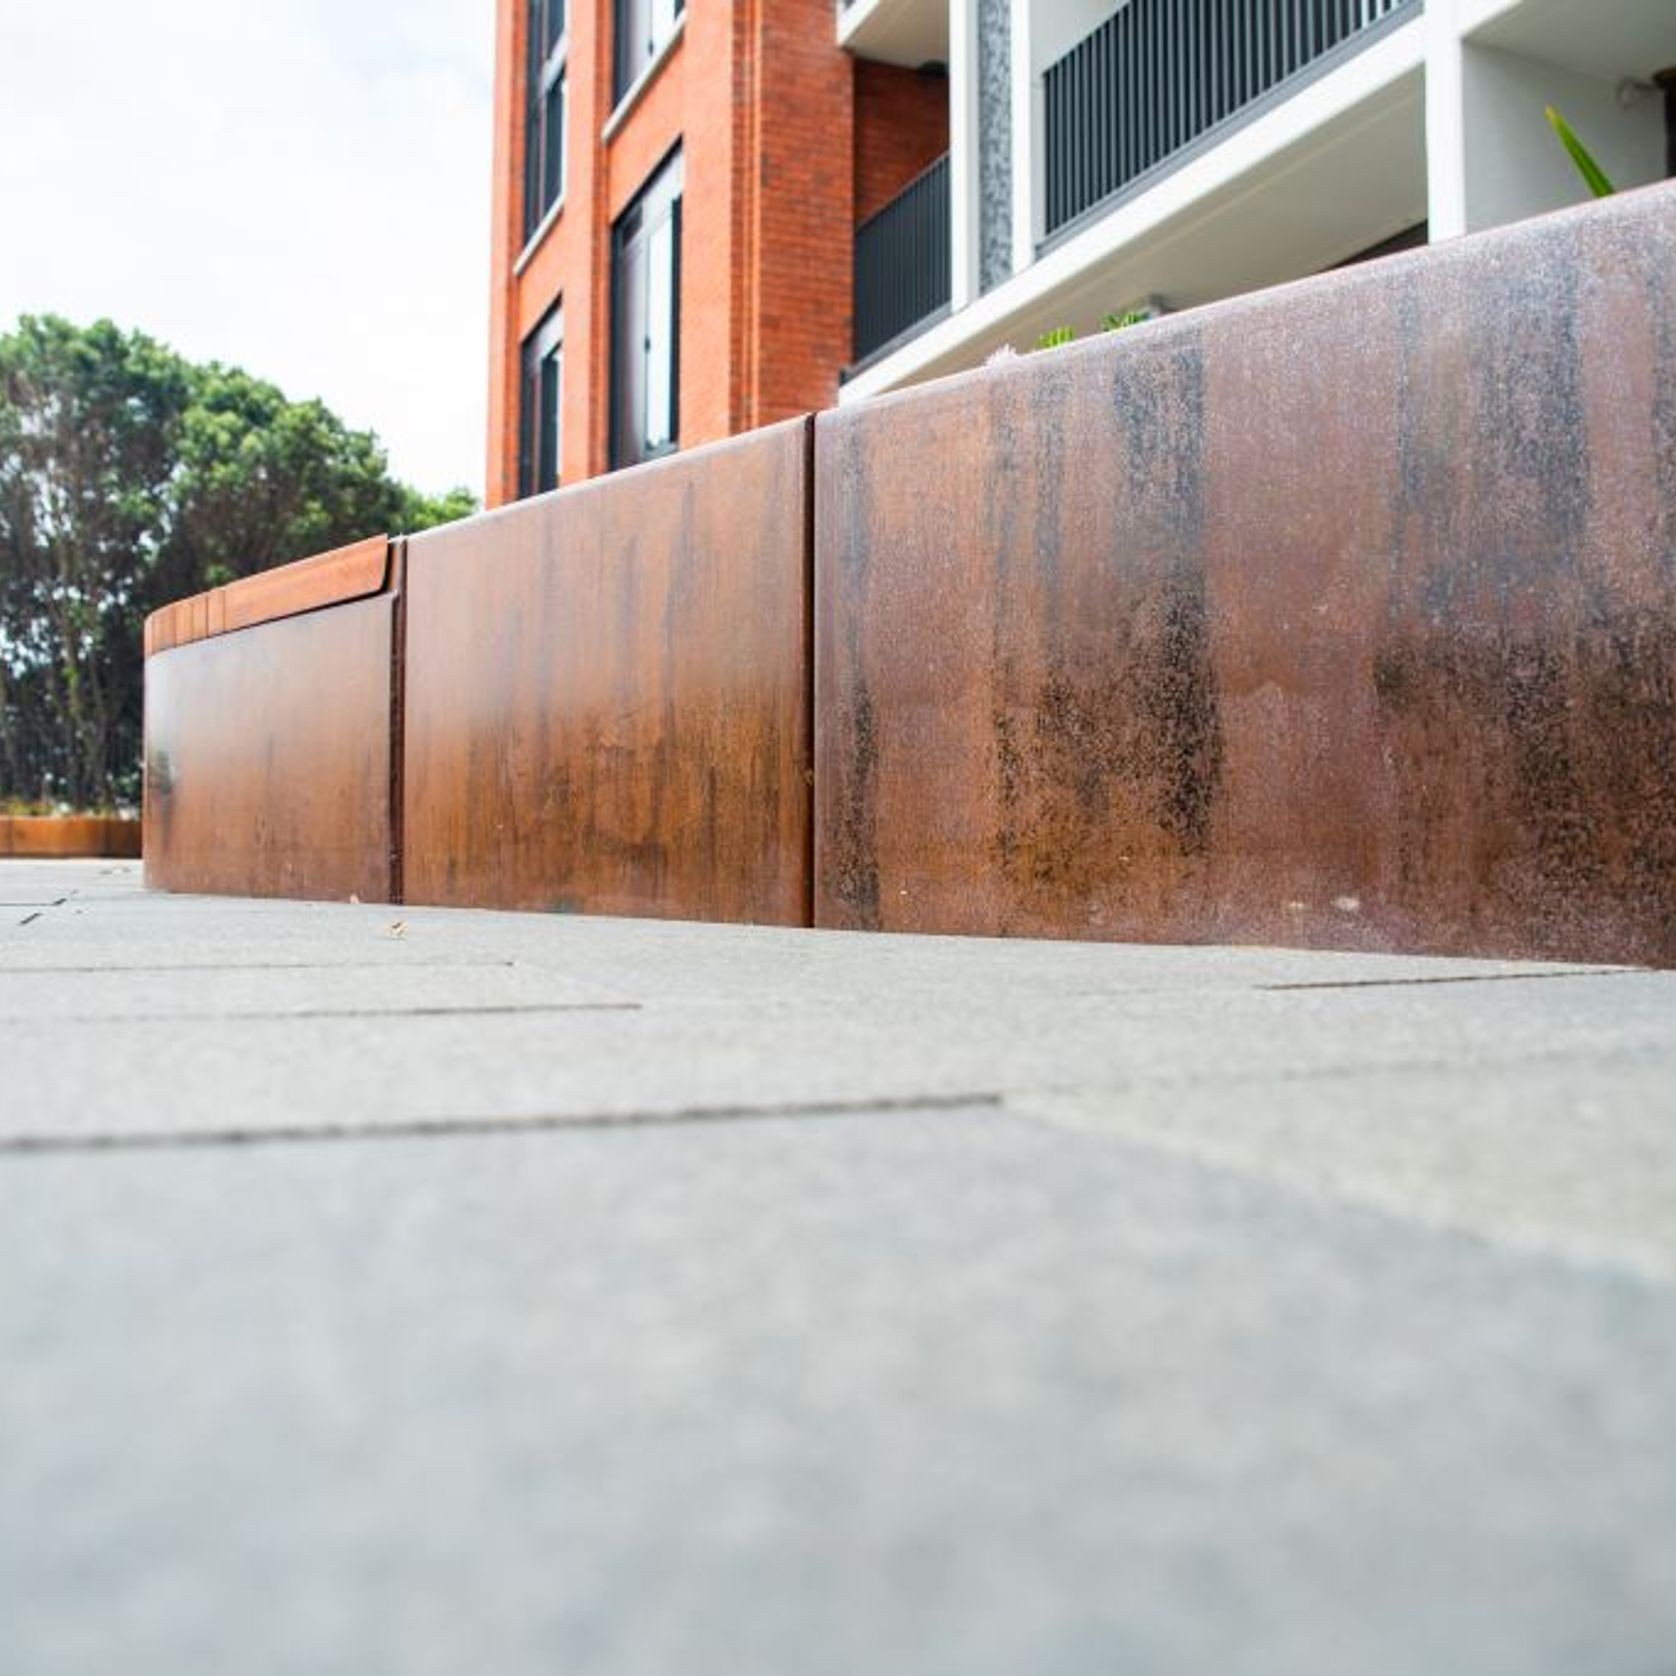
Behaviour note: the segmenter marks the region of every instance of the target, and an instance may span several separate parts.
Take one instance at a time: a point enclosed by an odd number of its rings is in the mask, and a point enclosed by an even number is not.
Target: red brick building
[[[834,0],[498,0],[490,422],[487,481],[489,505],[833,403],[851,351],[854,227],[948,150],[949,96],[941,64],[913,68],[853,58],[837,44]]]
[[[1173,0],[499,0],[490,503],[836,402],[851,403],[979,364],[996,349],[1203,304],[1416,243],[1486,228],[1575,201],[1581,184],[1542,116],[1557,99],[1621,188],[1669,173],[1676,95],[1657,96],[1676,57],[1676,9],[1666,0],[1501,0],[1459,8],[1407,0],[1251,0],[1199,9]]]

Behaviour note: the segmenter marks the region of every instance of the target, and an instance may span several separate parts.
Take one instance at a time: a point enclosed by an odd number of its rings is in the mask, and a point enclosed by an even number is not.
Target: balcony
[[[856,57],[914,69],[931,62],[947,62],[949,55],[949,21],[948,0],[837,0],[837,44]]]
[[[854,355],[858,365],[947,312],[951,294],[950,205],[949,160],[946,153],[856,229],[854,248]]]
[[[1183,160],[1202,143],[1338,61],[1421,8],[1422,0],[1132,0],[1047,69],[1044,77],[1045,179],[1044,231],[1048,240],[1127,191],[1143,178]]]

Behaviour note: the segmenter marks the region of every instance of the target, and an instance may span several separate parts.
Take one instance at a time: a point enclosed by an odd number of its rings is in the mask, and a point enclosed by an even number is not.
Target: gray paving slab
[[[1020,1092],[1006,1102],[1013,1113],[1132,1141],[1218,1167],[1244,1171],[1305,1192],[1366,1205],[1393,1215],[1676,1282],[1676,1057],[1602,1056],[1477,1069],[1416,1065],[1398,1073],[1336,1072],[1286,1079],[1254,1078],[1234,1088],[1217,1081]]]
[[[409,965],[219,966],[212,964],[166,971],[102,970],[16,972],[0,969],[0,1025],[58,1021],[81,1025],[142,1021],[229,1023],[243,1019],[418,1017],[472,1013],[543,1014],[570,1008],[635,1007],[640,1004],[619,991],[555,971],[514,962],[479,959]]]
[[[1658,1671],[1676,1639],[1676,1485],[1668,1439],[1676,1388],[1676,1293],[1617,1275],[1527,1259],[1123,1144],[1043,1130],[993,1112],[163,1155],[15,1160],[0,1173],[6,1265],[0,1545],[10,1670],[701,1671]]]
[[[790,983],[775,998],[730,1002],[726,962],[709,969],[709,996],[667,1001],[610,973],[591,992],[636,1007],[595,1013],[497,1011],[476,1002],[504,993],[505,975],[475,967],[454,969],[457,1010],[386,1015],[381,974],[368,974],[360,1003],[335,1014],[230,1018],[216,1011],[176,1018],[166,1034],[149,1021],[110,1015],[94,1024],[59,1018],[0,1023],[0,1046],[26,1039],[30,1052],[9,1054],[11,1098],[0,1116],[0,1138],[223,1130],[232,1111],[247,1129],[290,1128],[309,1118],[331,1126],[665,1114],[694,1110],[1002,1095],[1017,1091],[1213,1079],[1235,1088],[1246,1078],[1288,1079],[1360,1069],[1374,1075],[1437,1066],[1465,1075],[1614,1056],[1645,1071],[1649,1095],[1672,1087],[1676,1051],[1676,984],[1652,973],[1455,985],[1397,984],[1387,989],[1146,991],[1091,996],[984,975],[985,946],[974,945],[965,979],[934,995],[857,982],[848,999],[803,995]],[[150,1007],[164,1006],[165,980],[152,978]]]
[[[973,970],[973,950],[981,950],[986,981],[1051,982],[1062,992],[1107,994],[1133,990],[1321,983],[1389,982],[1600,971],[1600,967],[1234,947],[1217,950],[1213,962],[1202,947],[1130,945],[1114,960],[1111,945],[905,936],[869,937],[768,927],[732,927],[724,939],[702,924],[357,905],[154,895],[140,891],[138,864],[102,864],[102,873],[42,876],[40,891],[64,899],[64,912],[43,915],[27,929],[0,925],[0,971],[188,965],[253,959],[321,964],[399,964],[475,957],[548,966],[584,962],[590,973],[645,987],[664,997],[714,997],[714,975],[725,972],[742,998],[773,997],[794,980],[801,995],[849,998],[888,979],[893,992],[917,994],[960,982]]]
[[[1296,953],[1001,943],[143,896],[133,868],[0,863],[0,896],[20,884],[56,905],[0,930],[0,1616],[7,1674],[92,1671],[1041,1672],[1665,1672],[1676,1628],[1676,976],[1641,972]]]

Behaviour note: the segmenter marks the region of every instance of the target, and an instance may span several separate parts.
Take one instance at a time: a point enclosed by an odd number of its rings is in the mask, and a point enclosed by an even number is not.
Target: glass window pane
[[[561,75],[547,94],[544,124],[543,213],[556,203],[562,192],[564,181],[564,153],[566,78]]]
[[[541,155],[539,122],[532,113],[532,119],[526,123],[525,134],[524,205],[524,234],[527,239],[541,218]]]
[[[675,435],[673,364],[675,317],[675,257],[673,219],[666,213],[648,235],[647,317],[645,338],[646,368],[646,393],[645,442],[648,452],[669,446]]]
[[[681,155],[678,148],[613,226],[611,426],[611,463],[614,469],[675,448],[679,437],[679,316]]]
[[[561,304],[556,304],[521,344],[518,494],[527,496],[556,486],[560,460],[560,416],[564,319]]]
[[[540,404],[539,433],[539,491],[544,492],[558,486],[560,471],[562,432],[562,374],[563,352],[561,346],[544,359],[541,370],[539,398]]]
[[[534,492],[536,476],[536,448],[537,394],[532,361],[526,349],[520,382],[520,414],[518,480],[518,494],[523,497]]]
[[[550,54],[553,48],[565,33],[567,8],[565,0],[547,0],[547,28],[545,38],[545,51]]]
[[[616,0],[613,12],[615,42],[614,46],[616,97],[621,98],[638,75],[644,63],[648,48],[649,21],[646,9],[648,0]]]
[[[613,467],[635,463],[641,456],[643,401],[644,244],[641,238],[625,234],[619,225],[614,234],[614,267],[612,309],[612,376],[611,453]]]

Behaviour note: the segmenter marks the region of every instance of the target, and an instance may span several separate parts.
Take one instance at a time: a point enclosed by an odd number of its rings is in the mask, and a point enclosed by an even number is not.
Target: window
[[[525,184],[524,197],[524,236],[527,241],[563,194],[565,175],[565,124],[567,85],[567,0],[528,0]]]
[[[613,467],[632,464],[673,451],[678,444],[679,384],[679,312],[682,157],[677,149],[613,227],[613,295],[611,453]]]
[[[668,41],[685,7],[685,0],[615,0],[615,98],[621,99]]]
[[[563,306],[555,306],[525,341],[522,351],[520,411],[519,492],[521,497],[545,492],[559,486],[561,469],[563,354]]]

